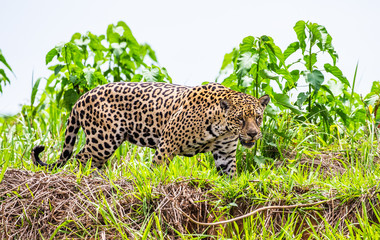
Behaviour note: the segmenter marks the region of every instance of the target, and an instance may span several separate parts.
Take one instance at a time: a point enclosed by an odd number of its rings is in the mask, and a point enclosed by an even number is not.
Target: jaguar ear
[[[261,105],[265,108],[270,101],[270,97],[267,95],[263,95],[263,96],[259,98],[259,101]]]
[[[220,105],[223,111],[224,109],[225,111],[229,109],[231,105],[231,101],[228,99],[223,99],[220,101]]]

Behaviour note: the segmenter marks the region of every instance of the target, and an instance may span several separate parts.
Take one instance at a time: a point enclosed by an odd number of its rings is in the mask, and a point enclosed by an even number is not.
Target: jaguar
[[[153,164],[169,163],[174,156],[193,156],[199,153],[212,152],[216,167],[220,174],[236,175],[236,151],[239,140],[244,147],[251,148],[262,135],[260,128],[263,118],[264,111],[271,98],[267,95],[256,98],[244,93],[232,90],[218,83],[211,83],[206,85],[191,87],[166,83],[148,82],[119,82],[103,85],[95,88],[81,96],[73,107],[67,121],[63,149],[57,162],[48,165],[40,159],[39,154],[46,148],[41,145],[34,147],[31,152],[31,157],[35,165],[47,167],[51,170],[65,165],[72,155],[78,132],[81,126],[85,134],[86,141],[84,146],[75,157],[83,166],[91,159],[91,166],[100,169],[124,141],[141,146],[155,149]]]

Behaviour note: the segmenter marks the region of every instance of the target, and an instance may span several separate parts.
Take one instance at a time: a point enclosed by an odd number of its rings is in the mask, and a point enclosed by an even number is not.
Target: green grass
[[[103,229],[113,229],[120,238],[127,239],[131,237],[139,239],[166,239],[173,230],[181,239],[204,239],[211,234],[219,239],[299,239],[310,236],[311,239],[349,239],[361,236],[372,240],[380,235],[380,214],[378,202],[380,170],[379,164],[379,132],[369,121],[367,128],[353,133],[345,133],[328,135],[311,123],[300,123],[285,113],[278,122],[267,120],[263,128],[264,138],[259,144],[255,155],[255,149],[238,148],[238,177],[231,179],[217,174],[211,154],[200,154],[194,157],[175,157],[168,166],[151,167],[154,150],[142,148],[126,143],[119,148],[108,163],[102,173],[97,174],[88,166],[79,168],[75,160],[70,160],[64,167],[53,172],[62,172],[67,175],[76,176],[76,183],[81,184],[85,176],[105,178],[114,190],[111,202],[102,192],[91,203],[98,211],[90,214],[95,218],[100,214],[103,221],[94,235],[89,235],[88,226],[69,218],[57,225],[51,237],[71,231],[68,227],[73,220],[76,228],[81,230],[77,238],[87,238],[102,239]],[[328,215],[327,210],[316,207],[285,211],[277,215],[270,212],[255,215],[244,220],[242,224],[234,223],[228,224],[224,229],[210,233],[206,231],[196,232],[182,232],[165,224],[166,220],[152,207],[154,202],[164,197],[157,191],[160,187],[189,180],[195,188],[207,193],[210,198],[198,204],[207,204],[214,216],[236,217],[249,211],[253,206],[284,205],[313,202],[335,197],[337,205],[331,210],[336,213]],[[33,165],[29,155],[33,146],[39,144],[46,145],[46,150],[41,154],[41,158],[49,163],[56,162],[62,147],[66,116],[57,109],[49,108],[49,111],[42,111],[32,122],[20,116],[0,118],[0,182],[4,177],[7,169],[19,169],[36,172],[45,170]],[[130,217],[136,224],[132,226],[126,223],[115,210],[120,201],[134,198],[139,202]],[[320,163],[312,166],[313,161],[318,162],[322,153],[330,158],[326,160],[343,168],[343,173]],[[133,183],[134,189],[128,191],[120,187],[118,181],[127,181]],[[77,145],[83,146],[85,139],[81,131]],[[327,219],[333,215],[338,219]],[[371,217],[366,214],[370,209]],[[274,136],[273,132],[282,133]]]

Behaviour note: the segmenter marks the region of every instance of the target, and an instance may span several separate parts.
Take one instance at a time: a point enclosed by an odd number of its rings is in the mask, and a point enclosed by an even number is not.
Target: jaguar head
[[[241,143],[244,147],[251,148],[255,143],[262,135],[260,128],[263,118],[263,114],[266,107],[270,100],[268,95],[263,96],[258,99],[246,94],[238,93],[231,97],[226,99],[220,100],[221,108],[225,111],[227,119],[227,130],[237,135]]]

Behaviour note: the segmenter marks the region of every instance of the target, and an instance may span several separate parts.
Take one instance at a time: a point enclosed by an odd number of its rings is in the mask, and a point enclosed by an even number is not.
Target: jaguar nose
[[[257,131],[251,131],[246,134],[251,137],[253,140],[255,138],[258,133]]]

